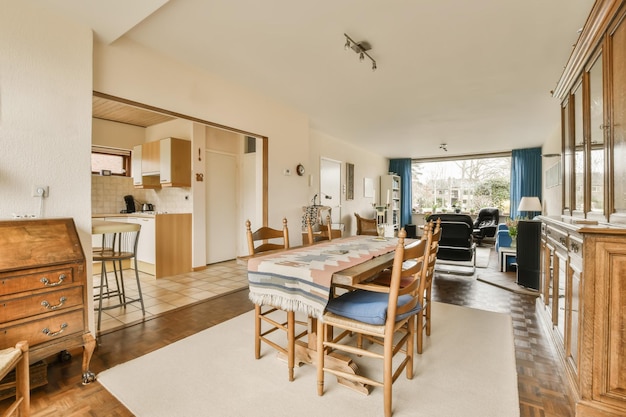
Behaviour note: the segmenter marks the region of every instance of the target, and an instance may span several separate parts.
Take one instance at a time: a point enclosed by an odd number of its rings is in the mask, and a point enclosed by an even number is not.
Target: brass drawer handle
[[[559,242],[562,244],[560,245],[566,246],[566,239],[564,237],[560,237],[559,240]]]
[[[578,253],[579,252],[579,248],[578,244],[574,243],[573,242],[570,246],[570,248],[574,253]]]
[[[49,302],[45,300],[41,302],[41,305],[47,309],[50,310],[55,310],[63,306],[64,304],[67,300],[67,298],[63,296],[59,300],[59,304],[52,306],[54,305],[49,304]]]
[[[46,277],[41,278],[40,281],[41,282],[45,285],[43,286],[52,287],[57,286],[62,284],[66,277],[66,275],[64,274],[60,274],[59,277],[59,281],[55,283],[51,283]]]
[[[50,337],[54,337],[59,335],[68,327],[67,323],[62,323],[59,330],[55,332],[51,332],[48,328],[45,328],[41,331],[45,334]]]

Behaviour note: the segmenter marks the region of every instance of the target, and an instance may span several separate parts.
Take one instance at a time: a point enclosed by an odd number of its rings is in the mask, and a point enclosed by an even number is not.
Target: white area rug
[[[289,383],[285,363],[277,359],[271,348],[263,347],[261,359],[255,361],[253,351],[253,316],[250,312],[141,357],[100,373],[97,380],[138,417],[177,417],[190,416],[234,417],[239,416],[300,417],[337,416],[379,417],[383,408],[382,388],[374,388],[368,397],[337,384],[335,378],[327,374],[324,396],[318,397],[316,390],[315,366],[305,365],[295,370],[295,381]],[[520,416],[511,318],[507,315],[433,302],[433,325],[431,337],[425,338],[424,353],[416,356],[414,379],[408,381],[403,373],[393,385],[393,417],[409,416],[414,417],[511,417]],[[362,365],[362,357],[355,360]],[[368,371],[361,365],[361,372]]]

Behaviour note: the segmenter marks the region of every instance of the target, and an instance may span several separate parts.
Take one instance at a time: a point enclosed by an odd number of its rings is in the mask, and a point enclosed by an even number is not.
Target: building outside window
[[[499,209],[501,214],[510,213],[510,169],[511,159],[509,154],[505,156],[476,157],[472,159],[438,160],[414,160],[412,164],[412,209],[414,213],[427,212],[450,212],[477,213],[482,207],[495,207]]]

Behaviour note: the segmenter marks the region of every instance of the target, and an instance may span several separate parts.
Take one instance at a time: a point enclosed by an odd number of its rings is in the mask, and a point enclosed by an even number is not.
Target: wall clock
[[[298,164],[296,168],[296,171],[299,176],[300,176],[304,175],[305,171],[305,169],[303,165],[302,164]]]

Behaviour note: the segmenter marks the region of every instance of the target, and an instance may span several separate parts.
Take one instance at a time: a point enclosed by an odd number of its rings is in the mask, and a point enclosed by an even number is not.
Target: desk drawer
[[[0,294],[12,294],[26,291],[50,288],[60,288],[74,282],[74,268],[69,265],[53,268],[43,268],[35,270],[31,270],[19,276],[20,272],[15,273],[7,273],[0,276]]]
[[[83,332],[85,328],[83,309],[81,308],[71,311],[57,314],[38,319],[25,322],[13,322],[0,325],[0,346],[10,346],[14,345],[21,340],[27,340],[31,346],[50,341],[60,337]]]
[[[60,311],[83,304],[83,286],[66,287],[21,297],[19,295],[14,295],[6,297],[0,297],[0,323],[4,323],[23,318],[53,311]]]

